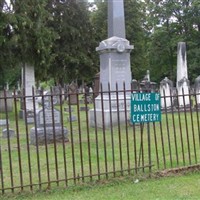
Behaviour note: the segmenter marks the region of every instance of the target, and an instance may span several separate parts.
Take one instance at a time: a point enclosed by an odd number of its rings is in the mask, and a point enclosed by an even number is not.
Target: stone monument
[[[3,128],[2,134],[2,138],[11,138],[15,136],[15,131],[13,129],[9,129],[5,128],[4,130]]]
[[[68,132],[66,128],[62,126],[61,121],[61,115],[59,110],[55,109],[52,108],[52,103],[53,101],[54,106],[57,102],[57,98],[55,95],[55,99],[53,96],[53,100],[51,100],[51,94],[47,92],[42,103],[42,109],[37,110],[36,117],[36,127],[32,127],[30,131],[30,143],[33,145],[43,145],[51,143],[54,143],[54,141],[59,142],[63,142],[61,141],[67,142],[68,138],[67,134]]]
[[[68,104],[73,105],[77,105],[78,101],[77,95],[78,91],[78,87],[76,83],[72,82],[68,87]]]
[[[112,123],[113,125],[118,123],[118,115],[121,123],[125,122],[125,112],[127,112],[127,116],[129,116],[130,108],[130,92],[125,94],[124,96],[123,92],[116,94],[116,92],[111,92],[111,100],[109,97],[109,83],[110,85],[110,91],[116,91],[116,83],[119,91],[124,89],[124,83],[126,90],[130,90],[132,77],[131,78],[130,57],[130,53],[133,47],[125,37],[125,29],[124,6],[124,0],[108,0],[108,38],[100,43],[99,47],[96,48],[100,55],[100,84],[103,86],[99,88],[101,90],[99,94],[95,99],[95,110],[90,110],[90,126],[94,127],[95,126],[102,128],[103,127],[111,127],[110,120],[112,114]],[[97,124],[95,124],[95,117],[96,119]],[[104,106],[102,108],[102,100]]]
[[[26,64],[25,65],[22,69],[22,86],[23,92],[20,93],[22,94],[21,103],[20,118],[26,119],[25,118],[25,109],[26,111],[27,123],[33,123],[34,121],[34,114],[33,112],[34,108],[33,99],[32,88],[35,87],[35,74],[34,67]],[[36,109],[38,109],[38,105],[36,102]],[[25,97],[25,103],[24,100],[24,95]],[[26,109],[25,107],[26,105]]]
[[[140,91],[147,92],[154,92],[156,91],[157,83],[151,81],[150,78],[150,72],[151,71],[147,70],[146,74],[140,83]],[[133,79],[132,82],[133,84]]]
[[[198,76],[195,80],[195,88],[196,102],[196,107],[199,111],[200,109],[200,76]]]
[[[9,112],[12,112],[13,110],[13,103],[12,92],[5,90],[4,91],[0,91],[0,112],[7,112],[5,111]],[[5,101],[6,98],[6,103]]]
[[[52,87],[53,93],[53,95],[55,95],[57,99],[57,105],[63,104],[64,100],[64,89],[61,88],[61,86],[54,86]]]
[[[172,92],[173,86],[173,82],[166,77],[160,82],[160,86],[161,102],[161,109],[165,111],[166,110],[171,110],[171,108],[173,105],[173,99]]]
[[[94,78],[94,84],[93,88],[94,94],[94,98],[96,98],[99,94],[99,89],[100,85],[99,81],[100,77],[100,73],[97,73]]]
[[[179,108],[185,107],[189,107],[190,106],[189,91],[189,84],[188,75],[187,64],[186,47],[186,43],[184,42],[180,42],[178,43],[177,56],[177,80],[176,85],[178,93],[178,102]]]

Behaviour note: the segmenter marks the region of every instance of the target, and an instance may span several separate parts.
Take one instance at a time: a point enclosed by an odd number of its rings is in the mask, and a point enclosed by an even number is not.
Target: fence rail
[[[36,94],[33,88],[31,96],[18,95],[15,90],[10,96],[6,90],[0,97],[0,129],[1,133],[0,154],[0,189],[3,195],[6,191],[15,191],[28,189],[32,190],[36,189],[49,188],[54,185],[61,185],[68,186],[83,182],[92,181],[125,175],[136,175],[139,173],[152,173],[160,170],[192,165],[198,164],[200,157],[200,106],[199,102],[200,94],[183,93],[173,92],[167,93],[162,90],[161,95],[162,119],[160,122],[144,123],[131,123],[130,118],[129,97],[132,92],[139,92],[135,90],[112,91],[100,92],[95,101],[95,97],[96,93],[76,93],[70,94],[62,93],[54,94],[52,90],[48,93]],[[91,115],[94,123],[91,126]],[[113,106],[113,102],[117,106]],[[123,104],[123,108],[119,107]],[[180,100],[182,104],[179,105]]]

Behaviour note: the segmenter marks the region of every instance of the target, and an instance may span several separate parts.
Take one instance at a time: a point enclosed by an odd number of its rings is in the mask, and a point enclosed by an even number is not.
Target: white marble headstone
[[[166,76],[165,79],[162,80],[160,84],[160,88],[161,100],[161,108],[170,108],[172,106],[173,98],[172,96],[171,98],[172,91],[171,93],[172,89],[173,85],[172,86],[172,82],[173,81],[169,80]]]

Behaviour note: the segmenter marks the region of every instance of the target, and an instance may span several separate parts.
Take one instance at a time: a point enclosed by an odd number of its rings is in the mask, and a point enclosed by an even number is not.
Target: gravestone
[[[104,127],[109,127],[118,123],[118,119],[120,119],[120,123],[124,123],[126,119],[125,115],[127,111],[127,116],[129,116],[130,108],[130,92],[123,96],[123,92],[117,94],[113,92],[111,96],[111,105],[110,107],[109,88],[110,83],[110,91],[116,91],[116,82],[118,86],[118,90],[123,90],[125,89],[130,91],[131,87],[131,83],[132,77],[131,78],[130,59],[130,53],[133,47],[125,37],[125,29],[124,6],[124,0],[108,0],[108,38],[100,43],[99,47],[96,48],[100,55],[100,83],[102,86],[101,91],[104,95],[99,94],[95,99],[95,105],[96,109],[89,110],[90,126],[96,126],[101,128]],[[112,114],[112,125],[110,122],[111,116]],[[102,100],[104,106],[102,108]],[[126,107],[124,106],[126,101]],[[103,125],[103,121],[105,122]]]
[[[23,97],[22,99],[21,97],[21,109],[19,115],[20,113],[20,118],[21,118],[25,119],[25,115],[27,119],[27,123],[33,123],[34,121],[34,111],[33,113],[34,108],[33,99],[32,88],[35,87],[35,72],[34,67],[27,64],[25,64],[25,65],[22,69],[22,86],[23,90],[21,94],[22,94],[22,97],[25,96],[25,102]],[[35,104],[36,108],[34,109],[38,109],[38,105],[37,103]],[[26,111],[26,116],[25,113],[25,109]],[[26,105],[26,109],[25,107]]]
[[[12,112],[13,110],[13,102],[12,93],[9,91],[0,91],[0,112],[6,112],[6,111],[8,112]],[[5,104],[5,100],[6,98],[6,102]]]
[[[94,78],[94,84],[93,88],[94,94],[94,98],[96,98],[99,94],[99,90],[100,84],[99,80],[100,82],[100,73],[97,73]]]
[[[144,92],[155,92],[156,90],[157,83],[153,82],[150,81],[150,72],[151,71],[147,70],[146,74],[140,83],[140,90]],[[133,84],[133,81],[132,82]]]
[[[178,93],[178,104],[180,109],[182,109],[184,107],[190,107],[189,90],[189,84],[188,75],[187,64],[186,47],[186,43],[184,42],[180,42],[178,43],[177,54],[177,80],[176,85]]]
[[[6,82],[6,90],[9,91],[9,82]]]
[[[64,93],[64,92],[60,86],[54,86],[53,89],[53,93],[57,99],[57,105],[59,105],[63,103],[65,98]]]
[[[200,76],[198,76],[195,80],[195,88],[196,102],[196,107],[199,111],[200,109]]]
[[[76,83],[73,82],[69,85],[68,90],[68,104],[73,105],[77,105],[78,101],[77,95],[78,91],[78,87]]]
[[[38,110],[37,109],[36,118],[36,127],[32,127],[30,131],[30,143],[33,145],[43,145],[52,143],[57,142],[67,142],[68,140],[68,136],[67,134],[68,132],[66,128],[62,126],[61,121],[61,115],[59,110],[55,109],[52,108],[52,102],[50,93],[47,93],[44,99],[43,105],[42,109]],[[57,102],[55,97],[53,101],[54,106]]]
[[[8,123],[6,119],[0,119],[0,126],[7,126],[7,122],[9,126],[9,121],[8,119]]]
[[[2,138],[11,138],[15,136],[15,131],[13,129],[9,129],[5,128],[4,130],[3,128],[2,134]]]
[[[190,107],[189,91],[189,87],[190,83],[188,79],[184,77],[178,82],[178,90],[177,88],[178,94],[178,103],[179,109],[184,109],[185,106],[186,109]]]
[[[77,121],[77,117],[73,115],[72,116],[68,116],[67,120],[68,118],[68,122],[72,122]]]
[[[147,70],[146,74],[143,79],[145,81],[151,82],[150,81],[150,72],[151,71]]]
[[[86,84],[84,87],[84,94],[82,98],[84,104],[88,104],[93,102],[93,92],[92,88],[87,86]]]
[[[135,79],[133,79],[131,83],[131,88],[132,92],[138,92],[140,88],[138,81]]]
[[[160,87],[161,103],[161,109],[165,111],[166,110],[171,110],[171,109],[173,105],[173,98],[172,94],[173,82],[166,77],[160,82]]]

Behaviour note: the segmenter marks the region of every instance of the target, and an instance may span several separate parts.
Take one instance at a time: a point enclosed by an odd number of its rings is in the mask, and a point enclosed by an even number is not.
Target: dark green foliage
[[[98,11],[88,12],[88,4],[81,1],[75,0],[11,0],[12,8],[7,5],[5,0],[0,0],[0,86],[4,85],[8,82],[15,85],[20,76],[20,69],[25,63],[30,64],[35,66],[37,80],[47,80],[54,77],[55,82],[61,84],[75,80],[85,80],[90,82],[95,74],[99,71],[99,57],[95,49],[103,39],[107,39],[107,1],[96,0]],[[181,1],[167,0],[161,1],[147,0],[143,1],[133,0],[124,0],[125,8],[126,32],[126,37],[135,48],[131,53],[131,58],[132,78],[141,80],[149,68],[152,81],[160,82],[166,76],[175,82],[176,80],[177,46],[178,42],[186,42],[187,46],[187,52],[189,79],[193,82],[195,78],[199,75],[200,65],[200,0],[185,0]]]
[[[53,42],[55,38],[55,33],[46,25],[51,19],[49,14],[45,8],[46,4],[46,0],[37,0],[33,1],[29,0],[19,0],[14,3],[13,7],[15,11],[14,18],[12,25],[16,40],[16,44],[17,56],[19,59],[19,64],[20,62],[24,65],[25,63],[30,64],[34,66],[36,71],[36,77],[41,79],[47,77],[47,70],[51,61],[51,57],[50,55]]]
[[[200,36],[199,32],[200,18],[200,14],[199,10],[200,6],[200,2],[196,0],[191,0],[175,1],[171,0],[161,1],[152,1],[146,0],[146,7],[148,11],[147,26],[150,32],[152,32],[150,36],[150,41],[148,46],[150,63],[150,69],[153,74],[153,78],[158,81],[167,76],[175,82],[176,77],[177,53],[177,46],[178,42],[186,42],[187,46],[188,68],[189,75],[189,79],[193,82],[195,78],[199,75],[200,63],[199,55],[200,49]]]
[[[93,77],[95,71],[96,73],[94,58],[95,52],[94,54],[95,47],[93,38],[95,33],[94,33],[89,17],[89,11],[87,11],[86,3],[78,3],[73,0],[67,1],[49,1],[48,8],[52,15],[53,20],[49,25],[59,36],[55,42],[52,49],[52,54],[54,59],[49,70],[49,74],[51,77],[55,77],[55,81],[60,84],[71,81],[76,79],[80,80],[84,79],[87,80],[91,80]]]
[[[146,49],[145,49],[147,41],[146,33],[145,29],[142,28],[143,24],[145,15],[142,11],[143,5],[140,1],[140,3],[136,0],[124,0],[125,12],[126,32],[126,36],[132,45],[134,45],[134,49],[131,54],[131,66],[133,77],[134,79],[138,79],[139,80],[143,78],[146,73],[146,71],[148,68],[148,59],[146,53]]]
[[[15,84],[17,78],[18,80],[19,76],[19,69],[17,65],[16,67],[16,60],[14,54],[15,50],[14,49],[15,40],[14,42],[12,27],[9,24],[11,20],[12,16],[8,11],[7,8],[8,7],[2,6],[5,5],[3,1],[1,1],[0,4],[1,8],[0,11],[0,88],[5,87],[6,83],[7,82],[12,85]],[[3,8],[4,7],[4,10],[2,10]]]

